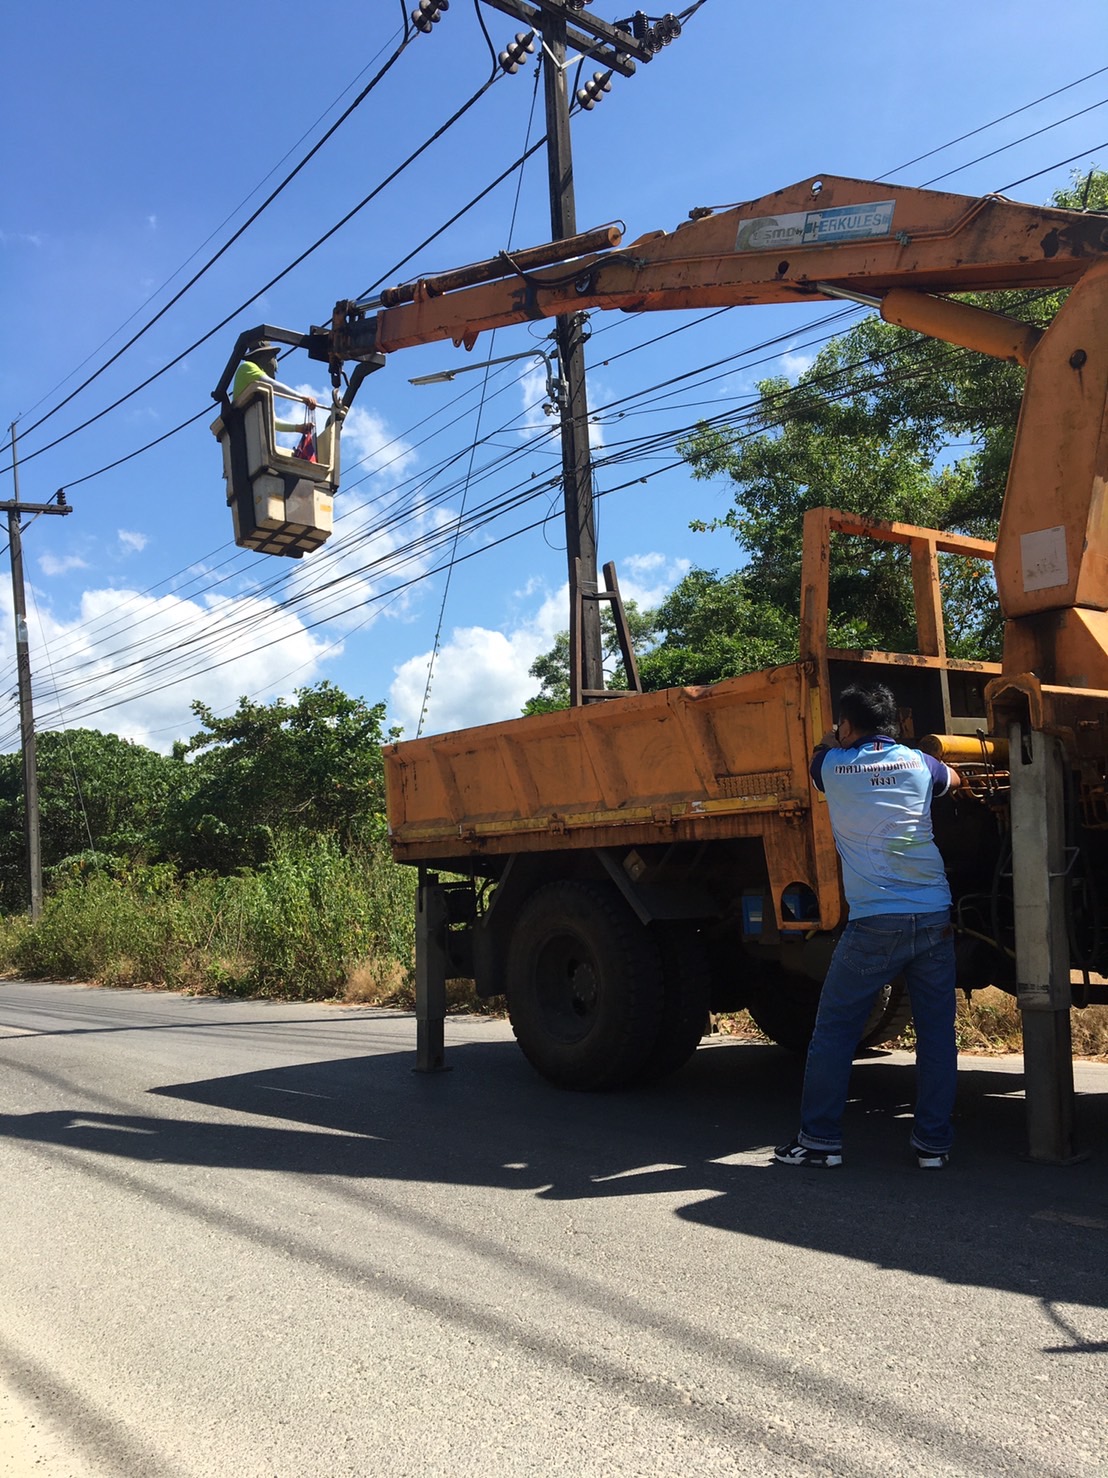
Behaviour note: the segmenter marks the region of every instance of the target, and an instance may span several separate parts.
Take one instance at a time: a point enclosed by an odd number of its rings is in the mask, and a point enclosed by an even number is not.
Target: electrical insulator
[[[611,71],[596,71],[583,88],[579,89],[576,94],[577,102],[583,110],[590,110],[602,99],[603,94],[611,90]]]
[[[438,22],[441,17],[441,12],[449,8],[449,0],[419,0],[418,7],[411,14],[411,19],[414,26],[423,33],[430,33],[433,24]]]
[[[680,36],[682,29],[681,23],[676,15],[669,13],[655,23],[648,35],[648,42],[655,51],[660,49]]]
[[[535,33],[532,31],[517,33],[514,40],[498,56],[499,64],[506,73],[515,74],[520,65],[529,53],[533,53]]]

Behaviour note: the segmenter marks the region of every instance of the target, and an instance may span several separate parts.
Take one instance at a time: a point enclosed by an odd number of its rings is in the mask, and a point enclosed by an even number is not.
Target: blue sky
[[[526,669],[567,622],[563,528],[551,478],[558,461],[539,373],[524,360],[422,389],[409,378],[467,362],[450,344],[398,352],[363,388],[346,434],[336,533],[323,551],[297,563],[235,550],[206,406],[238,332],[262,321],[300,330],[326,319],[335,300],[549,238],[546,163],[542,151],[400,269],[397,264],[475,197],[543,132],[535,62],[497,81],[470,111],[324,244],[249,306],[241,306],[371,192],[487,81],[492,65],[477,10],[498,50],[519,26],[477,0],[455,0],[430,35],[417,35],[385,77],[275,202],[166,314],[66,405],[60,403],[154,316],[236,230],[389,58],[402,39],[400,0],[308,8],[284,2],[151,6],[117,0],[33,7],[25,2],[7,14],[3,108],[7,186],[0,212],[0,429],[18,419],[21,498],[43,502],[65,485],[74,512],[36,520],[23,534],[38,727],[96,727],[163,748],[194,731],[193,699],[228,713],[242,694],[263,701],[324,678],[387,709],[408,735],[435,731],[513,716],[536,686]],[[677,40],[572,123],[579,227],[624,220],[630,235],[676,226],[692,207],[744,201],[823,172],[980,194],[1031,176],[1011,197],[1040,202],[1091,162],[1108,163],[1108,34],[1101,0],[1072,0],[1053,13],[1028,3],[763,7],[707,0]],[[624,445],[742,404],[765,374],[799,372],[811,359],[820,308],[743,308],[720,314],[594,315],[587,358],[596,429],[599,559],[616,561],[624,593],[655,604],[692,563],[727,570],[740,559],[731,537],[690,533],[689,522],[725,512],[727,488],[692,482],[667,450],[624,459]],[[481,336],[469,363],[546,346],[543,324]],[[10,589],[0,588],[0,658],[6,696],[16,688]],[[446,588],[442,535],[461,512],[471,521]],[[283,362],[282,379],[325,391],[320,368],[301,356]],[[88,476],[199,414],[192,425],[109,472]],[[0,747],[17,744],[16,704],[5,696]],[[595,0],[593,13],[613,22],[636,8]],[[491,519],[474,515],[512,494],[517,505]],[[753,347],[782,334],[775,361]],[[428,659],[439,641],[426,708]]]

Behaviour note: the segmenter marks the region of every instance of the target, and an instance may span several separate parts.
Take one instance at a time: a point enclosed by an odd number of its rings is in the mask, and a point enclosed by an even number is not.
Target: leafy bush
[[[75,978],[113,986],[151,984],[203,992],[309,999],[342,997],[354,972],[368,970],[401,994],[411,989],[414,945],[414,872],[395,865],[382,846],[347,851],[325,834],[310,840],[276,839],[273,858],[258,870],[225,877],[199,873],[181,880],[170,865],[78,868],[54,884],[37,924],[14,916],[0,926],[0,967],[10,973],[49,978]]]
[[[213,938],[225,958],[241,962],[237,971],[228,969],[220,988],[233,994],[318,999],[344,995],[350,975],[368,960],[386,964],[381,976],[407,984],[413,970],[415,877],[411,869],[401,869],[379,848],[345,852],[334,840],[322,835],[312,842],[278,839],[272,860],[256,871],[220,881],[220,926]]]

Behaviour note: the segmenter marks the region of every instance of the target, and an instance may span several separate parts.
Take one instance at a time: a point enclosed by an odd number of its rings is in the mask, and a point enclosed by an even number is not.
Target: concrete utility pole
[[[604,694],[600,608],[595,596],[599,588],[584,352],[586,315],[577,313],[557,316],[554,336],[565,390],[560,419],[570,605],[570,701],[574,706]],[[577,234],[567,80],[567,45],[579,56],[587,56],[613,71],[632,76],[638,61],[649,61],[663,41],[644,32],[639,36],[584,12],[585,0],[486,0],[487,4],[527,25],[541,36],[552,239],[560,240]]]
[[[25,818],[25,834],[31,919],[38,920],[42,909],[42,873],[36,751],[22,554],[20,517],[22,513],[69,514],[72,510],[64,501],[64,493],[59,489],[58,501],[50,504],[26,504],[19,501],[18,460],[16,446],[16,423],[11,423],[11,438],[14,499],[0,504],[7,514],[14,606]]]

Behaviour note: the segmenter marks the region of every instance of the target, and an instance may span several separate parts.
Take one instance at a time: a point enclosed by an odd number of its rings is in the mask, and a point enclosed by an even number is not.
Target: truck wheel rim
[[[549,941],[540,952],[536,965],[536,997],[548,1030],[559,1040],[567,1043],[580,1041],[590,1031],[596,1016],[600,997],[600,982],[593,961],[581,951],[579,944],[571,939],[563,938]]]

